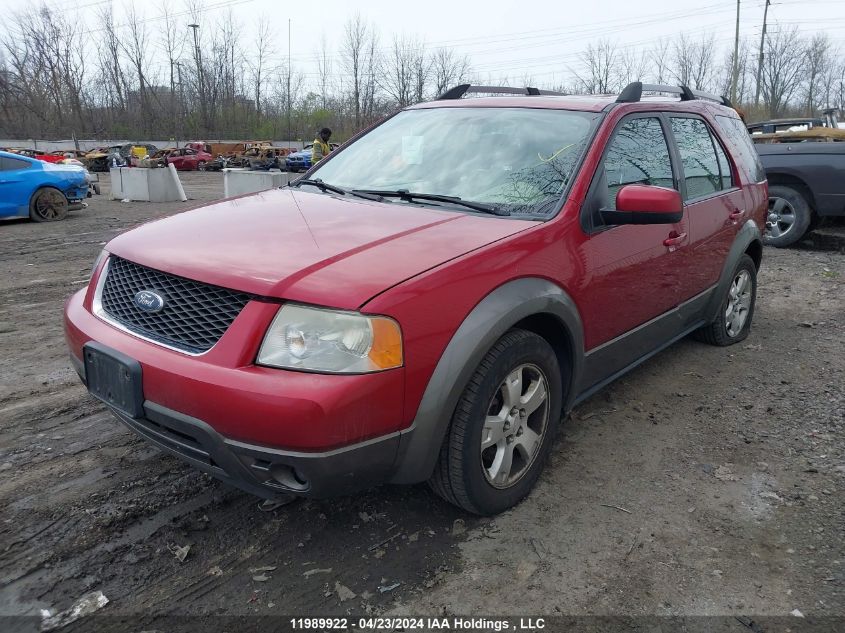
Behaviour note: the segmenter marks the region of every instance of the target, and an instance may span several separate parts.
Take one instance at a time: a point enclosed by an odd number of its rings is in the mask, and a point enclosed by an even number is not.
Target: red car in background
[[[46,154],[35,149],[27,148],[9,148],[4,151],[6,151],[50,163],[58,164],[65,158],[63,155],[57,155],[54,153]]]
[[[162,165],[173,164],[176,169],[181,171],[198,170],[204,171],[207,165],[213,158],[210,153],[190,148],[169,148],[158,151],[151,158],[151,160],[160,162]]]

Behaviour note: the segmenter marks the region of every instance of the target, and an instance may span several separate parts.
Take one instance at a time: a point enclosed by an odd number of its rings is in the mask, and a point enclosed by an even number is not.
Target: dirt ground
[[[788,615],[793,609],[815,616],[845,616],[845,290],[845,255],[806,248],[765,250],[754,329],[745,343],[723,350],[684,339],[577,408],[565,425],[537,489],[520,506],[494,519],[474,519],[439,500],[425,486],[380,488],[350,498],[302,502],[270,512],[260,511],[256,499],[219,483],[162,454],[127,430],[86,393],[68,362],[61,327],[62,301],[86,283],[94,258],[106,241],[127,228],[223,196],[221,174],[184,174],[189,203],[122,203],[108,200],[108,175],[103,176],[104,194],[62,223],[39,225],[23,221],[0,223],[0,615],[64,610],[87,591],[102,591],[109,601],[102,613],[132,617],[135,632],[156,615],[490,614],[564,615]],[[173,553],[190,546],[183,562]]]

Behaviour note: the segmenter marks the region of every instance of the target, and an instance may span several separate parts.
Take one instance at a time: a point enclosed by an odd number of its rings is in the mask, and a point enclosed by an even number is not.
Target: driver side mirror
[[[618,191],[615,210],[603,210],[599,212],[605,225],[640,224],[673,224],[681,221],[683,214],[683,202],[680,193],[674,189],[648,185],[630,184],[624,186]]]

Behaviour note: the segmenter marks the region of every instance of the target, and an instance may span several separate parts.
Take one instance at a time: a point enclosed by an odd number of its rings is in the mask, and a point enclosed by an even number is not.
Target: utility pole
[[[730,97],[731,102],[736,107],[739,64],[738,60],[739,50],[740,11],[741,0],[737,0],[735,39],[733,58],[732,80],[731,84]]]
[[[289,17],[288,24],[288,61],[287,84],[287,137],[288,145],[292,141],[291,120],[291,20]]]
[[[759,105],[759,101],[761,88],[762,73],[764,54],[764,46],[767,28],[767,14],[768,8],[771,4],[771,0],[766,0],[764,12],[762,31],[758,59],[758,65],[756,77],[755,106]]]
[[[182,80],[181,70],[182,66],[181,62],[177,60],[175,63],[177,70],[177,74],[179,86],[179,109],[178,107],[180,125],[177,126],[176,139],[176,146],[178,149],[178,137],[182,135],[180,132],[185,132],[180,128],[184,128],[184,88]]]
[[[174,65],[177,63],[171,57],[170,62],[170,106],[172,110],[173,120],[173,135],[176,146],[178,149],[178,107],[176,102],[175,87]]]

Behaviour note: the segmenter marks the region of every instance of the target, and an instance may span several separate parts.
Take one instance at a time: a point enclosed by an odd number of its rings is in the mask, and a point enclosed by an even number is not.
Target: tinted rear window
[[[747,129],[740,119],[720,115],[716,115],[716,120],[725,138],[729,142],[739,169],[750,182],[760,182],[766,179],[765,171]]]

